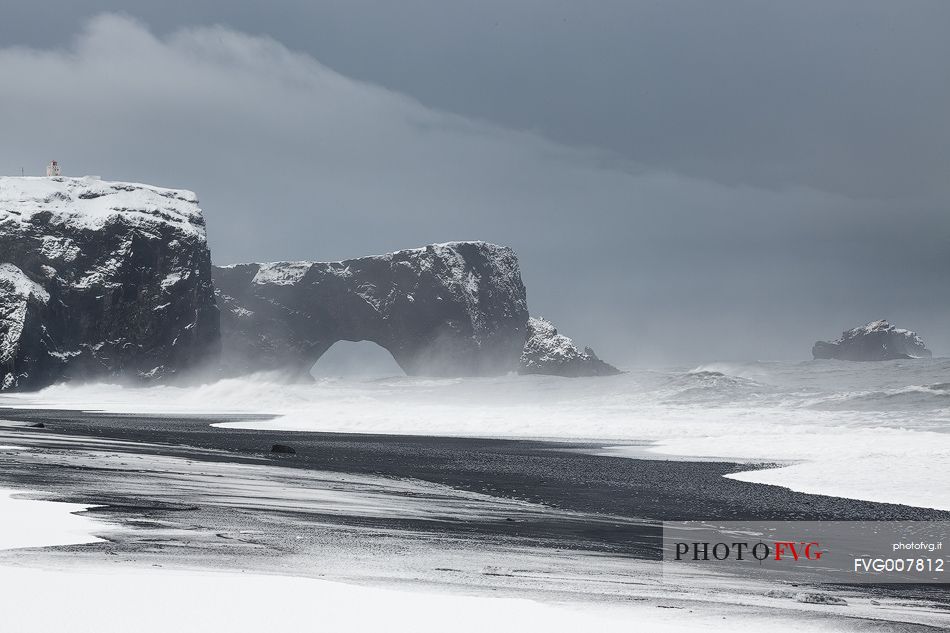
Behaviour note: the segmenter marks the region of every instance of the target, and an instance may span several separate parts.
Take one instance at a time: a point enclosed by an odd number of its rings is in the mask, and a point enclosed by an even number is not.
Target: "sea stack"
[[[853,361],[879,361],[918,358],[930,358],[932,354],[921,339],[915,332],[895,327],[883,319],[843,332],[840,338],[831,342],[819,341],[814,344],[812,352],[815,359],[833,359]]]
[[[621,372],[615,367],[599,359],[592,349],[586,347],[583,352],[579,350],[571,339],[559,333],[555,326],[545,319],[531,317],[528,323],[528,335],[521,358],[519,373],[553,375],[567,377],[581,377],[614,375]]]

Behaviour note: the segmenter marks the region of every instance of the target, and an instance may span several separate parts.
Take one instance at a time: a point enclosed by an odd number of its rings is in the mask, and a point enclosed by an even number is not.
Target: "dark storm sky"
[[[37,3],[0,1],[0,173],[40,173],[47,160],[58,157],[68,175],[91,174],[196,190],[203,203],[216,262],[287,259],[336,259],[455,239],[483,239],[514,246],[521,258],[532,313],[548,316],[582,344],[590,343],[608,360],[645,363],[738,359],[807,358],[813,341],[878,317],[917,330],[938,354],[950,354],[950,37],[950,3],[941,1],[633,1],[311,1],[170,3],[58,0]]]

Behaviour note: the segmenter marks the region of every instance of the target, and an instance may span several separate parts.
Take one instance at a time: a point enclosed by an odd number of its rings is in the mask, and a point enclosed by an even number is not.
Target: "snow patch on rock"
[[[0,225],[11,223],[29,224],[40,214],[48,214],[48,224],[65,224],[86,229],[97,230],[116,218],[121,218],[131,224],[144,227],[156,223],[169,223],[186,233],[205,236],[205,224],[195,195],[192,191],[161,188],[137,183],[107,182],[89,176],[76,178],[16,177],[0,177]],[[51,249],[61,249],[65,256],[72,252],[68,241],[60,241],[59,245],[51,245]],[[48,238],[52,243],[57,238]]]
[[[0,263],[0,390],[7,390],[16,384],[17,379],[13,369],[13,360],[19,349],[19,344],[27,319],[28,305],[31,300],[44,304],[49,302],[50,296],[44,288],[29,278],[20,268],[9,263]]]
[[[22,270],[10,263],[0,263],[0,287],[7,293],[11,293],[16,296],[26,299],[33,298],[47,304],[50,298],[47,291],[41,286],[25,275]]]
[[[270,284],[286,286],[298,283],[312,266],[313,262],[296,261],[298,262],[278,262],[264,263],[260,264],[257,274],[253,278],[252,283],[262,285]]]
[[[620,373],[618,369],[599,359],[590,347],[580,351],[571,339],[559,333],[552,323],[542,318],[531,317],[528,321],[528,335],[521,358],[520,374],[543,374],[570,377],[610,375]]]

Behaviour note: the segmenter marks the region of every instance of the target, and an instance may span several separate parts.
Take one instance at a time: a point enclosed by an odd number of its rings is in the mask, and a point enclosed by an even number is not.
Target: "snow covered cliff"
[[[568,377],[615,375],[621,372],[617,368],[599,359],[589,346],[581,353],[570,338],[558,333],[554,325],[545,319],[531,317],[528,322],[528,336],[524,346],[519,373],[557,375]]]
[[[490,375],[516,371],[526,336],[528,310],[517,258],[510,248],[479,242],[455,242],[336,262],[291,262],[242,264],[214,269],[215,286],[221,308],[222,352],[226,371],[245,372],[269,368],[290,369],[305,377],[316,360],[338,340],[371,340],[388,350],[408,375]]]
[[[194,193],[139,184],[100,181],[95,178],[66,178],[0,177],[0,389],[39,388],[63,378],[107,375],[151,379],[174,374],[214,355],[219,343],[218,316],[212,287],[210,255],[206,241],[204,221]]]
[[[225,373],[245,373],[267,369],[288,369],[304,377],[318,358],[338,340],[371,340],[388,350],[408,375],[498,375],[514,371],[572,376],[616,373],[616,369],[600,360],[589,350],[582,352],[544,320],[530,320],[517,255],[509,248],[481,242],[453,242],[337,262],[285,262],[212,267],[203,218],[194,193],[139,184],[102,181],[91,177],[0,177],[0,390],[37,389],[61,380],[109,377],[154,380],[176,375],[201,364],[216,368],[220,357]]]
[[[909,330],[897,328],[883,319],[843,332],[840,338],[833,342],[817,341],[813,347],[813,355],[815,359],[834,359],[856,361],[867,361],[918,358],[929,358],[933,355],[917,334]]]

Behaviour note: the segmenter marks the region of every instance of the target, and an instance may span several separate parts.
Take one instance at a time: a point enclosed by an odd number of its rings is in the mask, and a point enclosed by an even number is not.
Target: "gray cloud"
[[[918,141],[918,130],[929,130],[938,141],[947,131],[945,118],[930,114],[931,100],[913,112],[893,98],[873,111],[899,107],[906,122],[894,146],[862,135],[822,100],[796,99],[791,86],[781,101],[715,160],[738,116],[725,110],[750,98],[767,110],[769,99],[712,88],[707,77],[673,74],[667,80],[683,99],[659,97],[653,113],[631,112],[629,118],[658,116],[664,101],[674,112],[648,134],[677,136],[647,157],[621,143],[591,142],[601,123],[586,135],[554,134],[549,129],[563,103],[538,111],[538,126],[512,124],[511,115],[474,118],[436,109],[404,94],[346,76],[269,38],[250,36],[225,27],[172,28],[160,36],[128,18],[106,15],[95,19],[67,45],[0,49],[0,120],[6,121],[0,171],[16,174],[22,164],[35,173],[48,158],[59,158],[67,171],[195,189],[203,202],[215,260],[334,259],[453,239],[483,239],[512,245],[520,253],[533,311],[550,317],[583,342],[593,343],[606,358],[632,361],[805,357],[813,339],[882,315],[920,332],[938,352],[950,349],[945,323],[950,305],[943,276],[950,262],[945,245],[950,233],[943,182],[928,172],[946,163],[942,150]],[[695,135],[692,154],[681,119],[722,117],[723,128]],[[910,174],[909,160],[886,155],[906,143],[932,159],[922,173]],[[804,106],[822,115],[809,136],[789,113]],[[756,135],[768,120],[789,122],[781,137]],[[837,129],[841,152],[807,152],[829,148],[820,132]],[[871,152],[880,153],[855,167],[845,158]],[[631,90],[631,80],[616,76],[618,92]],[[689,95],[705,102],[679,113]],[[808,34],[803,23],[787,25],[790,34]],[[618,134],[622,136],[626,119],[617,115]],[[571,119],[582,130],[586,117]]]
[[[276,0],[272,2],[195,0],[173,7],[150,0],[50,0],[44,3],[5,2],[0,29],[0,42],[59,48],[74,33],[75,25],[96,12],[116,9],[137,17],[163,35],[184,26],[223,24],[248,33],[269,35],[352,78],[362,79],[412,96],[429,107],[540,134],[564,144],[605,148],[642,165],[726,183],[774,187],[801,185],[857,196],[950,195],[947,173],[950,163],[950,82],[946,68],[950,45],[944,29],[950,21],[950,4],[942,0],[799,0],[795,2],[760,2],[752,0],[600,0],[594,4],[565,0],[482,0],[475,2],[436,0]]]

